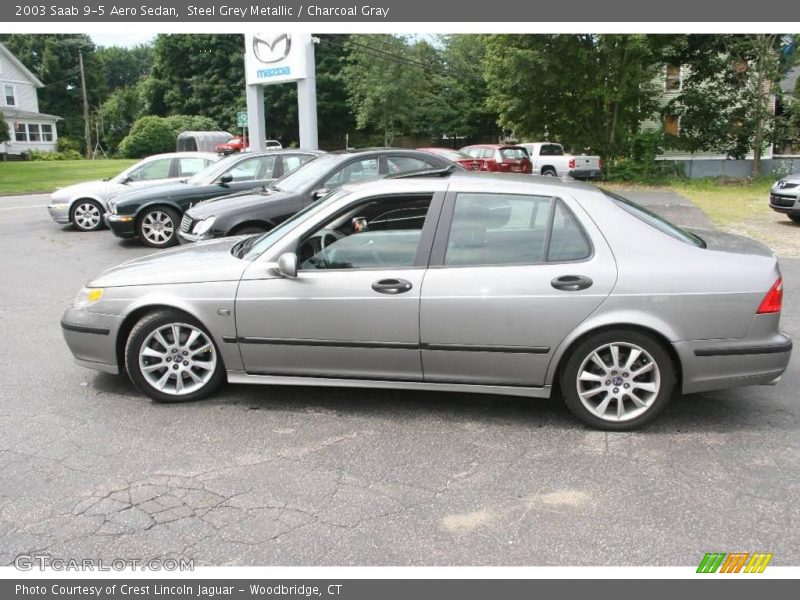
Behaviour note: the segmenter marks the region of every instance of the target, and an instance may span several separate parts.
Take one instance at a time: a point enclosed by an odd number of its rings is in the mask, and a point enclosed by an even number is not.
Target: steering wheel
[[[333,244],[344,236],[344,234],[334,229],[323,229],[310,238],[306,239],[301,245],[298,252],[300,262],[302,263],[310,259],[322,251],[327,247]]]

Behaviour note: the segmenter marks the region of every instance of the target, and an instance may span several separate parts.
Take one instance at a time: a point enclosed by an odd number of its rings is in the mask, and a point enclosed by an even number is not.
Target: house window
[[[53,130],[53,126],[50,124],[41,124],[42,141],[48,142],[52,142],[54,139]]]
[[[679,135],[679,117],[676,115],[666,114],[663,121],[664,131],[666,135],[677,136]]]
[[[678,91],[682,89],[682,82],[681,65],[671,63],[666,65],[666,72],[665,89],[668,91]]]
[[[5,106],[16,106],[15,88],[11,85],[4,85],[4,90]]]
[[[31,142],[37,142],[41,141],[40,126],[39,124],[28,124],[28,140]]]
[[[26,142],[27,140],[26,125],[21,123],[15,123],[14,127],[15,133],[15,140],[18,142]]]

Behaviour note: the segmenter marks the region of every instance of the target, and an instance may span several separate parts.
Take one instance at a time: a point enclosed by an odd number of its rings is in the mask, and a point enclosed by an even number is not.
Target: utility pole
[[[92,154],[91,139],[91,133],[89,117],[89,108],[86,87],[82,50],[79,47],[78,51],[79,57],[79,64],[83,105],[84,130],[85,144],[85,154],[87,159],[91,158]]]

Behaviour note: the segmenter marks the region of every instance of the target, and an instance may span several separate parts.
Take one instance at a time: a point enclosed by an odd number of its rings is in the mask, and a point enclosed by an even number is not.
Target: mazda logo
[[[291,46],[291,35],[286,33],[275,35],[264,35],[258,34],[253,36],[253,51],[255,56],[260,62],[269,64],[277,62],[288,56]]]

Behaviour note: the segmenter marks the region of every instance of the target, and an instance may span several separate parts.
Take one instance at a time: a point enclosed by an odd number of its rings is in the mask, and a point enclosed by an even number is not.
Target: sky
[[[97,33],[90,33],[89,36],[97,46],[116,46],[129,47],[145,43],[151,40],[156,36],[152,33],[146,32],[114,33],[107,33],[99,32]]]

